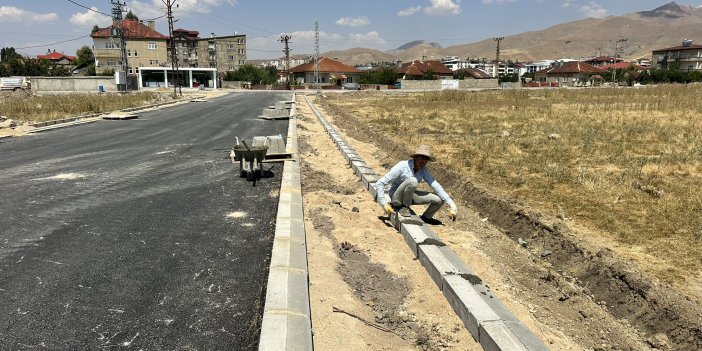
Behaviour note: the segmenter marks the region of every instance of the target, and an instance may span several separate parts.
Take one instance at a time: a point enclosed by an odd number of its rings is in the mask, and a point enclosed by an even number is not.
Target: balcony
[[[98,58],[115,58],[119,59],[120,57],[120,49],[115,48],[113,49],[106,49],[102,48],[104,49],[94,49],[93,52],[95,57]]]

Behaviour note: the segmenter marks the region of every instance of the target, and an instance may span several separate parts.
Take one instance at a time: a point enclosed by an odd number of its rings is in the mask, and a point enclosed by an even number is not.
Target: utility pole
[[[500,42],[505,39],[503,38],[505,37],[496,37],[492,39],[497,42],[496,43],[496,57],[494,65],[494,75],[495,77],[499,77],[499,72],[500,52]]]
[[[171,76],[171,80],[174,86],[174,95],[178,95],[182,96],[182,92],[181,85],[179,79],[180,78],[179,69],[178,58],[176,50],[175,40],[173,36],[173,17],[172,6],[176,5],[177,0],[161,0],[166,6],[167,12],[166,16],[167,16],[169,26],[170,48],[170,56],[172,72]]]
[[[612,75],[612,79],[613,83],[616,82],[616,69],[614,66],[617,62],[618,48],[618,44],[627,42],[627,38],[620,37],[619,39],[615,41],[614,54],[613,60]],[[623,50],[623,45],[622,48]]]
[[[285,55],[286,69],[286,85],[288,90],[290,90],[290,54],[289,41],[292,37],[288,35],[282,35],[279,40],[285,44],[283,51]]]
[[[113,44],[117,46],[120,50],[120,72],[117,73],[120,78],[124,78],[124,84],[120,83],[119,85],[124,85],[123,89],[118,90],[129,91],[129,86],[127,78],[128,66],[125,34],[122,14],[125,10],[126,3],[123,3],[119,1],[111,0],[111,4],[113,5],[112,12],[112,17],[113,23],[112,30],[110,34]]]
[[[319,22],[315,20],[315,50],[314,73],[314,82],[316,91],[319,96],[321,94],[320,73],[320,62],[319,31]]]

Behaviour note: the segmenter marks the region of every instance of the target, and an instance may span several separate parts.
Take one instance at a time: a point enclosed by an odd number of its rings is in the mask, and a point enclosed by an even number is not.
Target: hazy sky
[[[546,28],[556,24],[592,17],[619,16],[627,13],[650,10],[670,2],[665,0],[402,0],[200,0],[177,0],[175,27],[199,31],[202,38],[213,32],[218,35],[247,34],[249,59],[281,57],[282,44],[276,40],[283,34],[291,35],[292,54],[310,54],[314,52],[314,23],[319,20],[321,52],[356,47],[363,47],[385,50],[393,49],[408,42],[421,39],[437,42],[444,47]],[[109,0],[0,0],[0,47],[15,47],[20,53],[32,56],[45,53],[49,49],[73,55],[82,45],[93,45],[89,36],[92,25],[107,26],[111,23],[110,17],[87,9],[81,5],[109,15],[112,7]],[[156,20],[157,30],[168,36],[168,28],[163,0],[126,0],[127,6],[142,20],[160,17]],[[676,2],[681,5],[701,6],[702,0],[684,0]]]

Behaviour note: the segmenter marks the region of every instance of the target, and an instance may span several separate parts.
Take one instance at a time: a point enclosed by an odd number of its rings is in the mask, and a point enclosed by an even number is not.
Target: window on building
[[[245,49],[238,49],[238,54],[245,54]]]
[[[148,49],[150,50],[154,50],[158,49],[158,44],[155,42],[149,42],[148,45]]]
[[[235,45],[233,44],[228,44],[227,47],[228,50],[233,50],[235,49]]]
[[[243,45],[245,42],[246,41],[242,38],[239,38],[238,40],[238,44]]]
[[[233,55],[229,55],[228,58],[229,61],[234,61],[234,56]]]
[[[105,48],[109,49],[113,49],[116,48],[115,43],[111,41],[107,41],[105,44]]]
[[[138,57],[138,51],[136,50],[133,51],[133,56],[136,57]]]
[[[131,68],[129,68],[128,72],[129,74],[133,74],[133,69]]]
[[[107,66],[116,66],[117,64],[116,60],[107,60]]]
[[[158,65],[159,61],[157,60],[149,60],[149,64],[152,66],[154,66]]]

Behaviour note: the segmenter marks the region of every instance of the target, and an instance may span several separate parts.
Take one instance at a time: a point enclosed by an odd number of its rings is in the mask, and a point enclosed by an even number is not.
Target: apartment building
[[[212,32],[209,38],[202,38],[197,41],[197,67],[208,68],[216,68],[218,76],[221,76],[227,72],[235,70],[247,63],[246,35],[217,36]]]
[[[651,67],[657,69],[672,69],[688,71],[702,71],[702,45],[693,45],[691,40],[684,40],[681,46],[671,47],[652,51]]]
[[[125,33],[128,67],[128,74],[133,75],[138,73],[138,67],[150,67],[159,66],[167,64],[167,45],[169,37],[161,34],[155,30],[155,22],[149,21],[146,25],[140,21],[127,19],[123,21],[122,25]],[[114,31],[114,25],[92,33],[93,43],[93,51],[95,58],[96,73],[103,73],[111,70],[118,71],[121,69],[121,55],[117,40],[112,36]]]
[[[173,31],[173,40],[175,45],[176,57],[179,67],[188,68],[194,68],[198,67],[198,42],[203,39],[199,37],[199,32],[197,31],[182,29],[177,29]],[[168,55],[168,63],[170,67],[171,53],[171,44],[169,40],[167,51]]]

